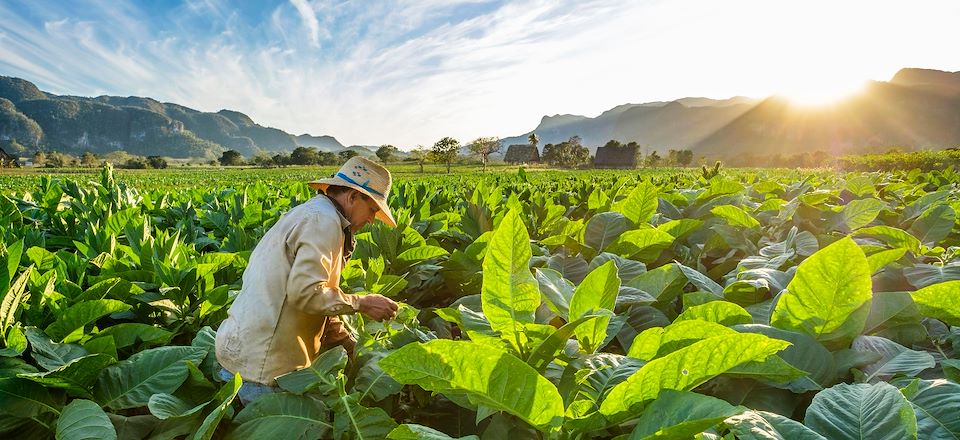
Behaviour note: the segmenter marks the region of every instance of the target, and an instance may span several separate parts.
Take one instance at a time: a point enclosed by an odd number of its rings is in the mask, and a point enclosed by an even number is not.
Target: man
[[[359,312],[376,320],[393,319],[399,306],[391,300],[378,294],[357,295],[345,293],[339,289],[340,273],[353,248],[353,234],[376,218],[391,226],[396,224],[386,203],[392,180],[389,170],[363,157],[355,157],[348,160],[334,177],[310,182],[310,186],[322,193],[284,214],[255,247],[243,276],[242,288],[217,333],[216,354],[227,378],[238,372],[245,382],[240,398],[245,404],[259,393],[275,390],[275,377],[305,367],[323,350],[339,344],[352,348],[354,341],[336,316]]]

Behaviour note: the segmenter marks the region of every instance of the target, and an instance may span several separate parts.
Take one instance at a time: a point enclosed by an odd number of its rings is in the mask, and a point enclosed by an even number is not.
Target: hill
[[[592,151],[612,138],[624,142],[634,141],[661,152],[671,149],[692,149],[699,155],[718,158],[728,158],[743,154],[770,155],[820,151],[836,153],[856,153],[899,147],[904,149],[945,148],[960,146],[960,72],[909,68],[900,70],[889,82],[872,82],[862,92],[829,106],[817,107],[799,106],[777,96],[759,100],[740,97],[723,100],[700,98],[683,98],[675,101],[619,105],[594,118],[575,115],[544,116],[537,128],[521,135],[504,139],[505,144],[526,143],[530,133],[538,134],[541,145],[560,142],[578,134]]]
[[[280,129],[259,125],[243,113],[225,109],[215,113],[203,112],[173,103],[163,103],[147,97],[101,96],[97,97],[61,96],[41,91],[31,82],[18,78],[0,76],[0,143],[17,146],[24,151],[12,152],[24,154],[39,148],[76,154],[86,151],[103,154],[119,150],[143,156],[157,155],[181,158],[216,158],[225,150],[232,149],[247,157],[263,152],[290,152],[298,146],[315,147],[322,151],[339,151],[346,148],[332,136],[292,135]]]
[[[530,133],[536,133],[540,139],[540,144],[557,143],[564,141],[575,135],[581,136],[583,144],[594,150],[613,138],[624,142],[637,141],[643,145],[665,150],[670,148],[687,146],[699,141],[749,110],[755,101],[745,97],[736,97],[725,100],[716,100],[705,98],[685,98],[668,102],[652,102],[640,104],[626,104],[615,107],[594,118],[576,115],[544,116],[537,128],[522,135],[504,139],[504,144],[525,144]]]

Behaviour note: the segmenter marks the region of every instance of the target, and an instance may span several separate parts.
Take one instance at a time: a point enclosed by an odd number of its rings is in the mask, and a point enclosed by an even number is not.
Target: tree
[[[341,162],[345,162],[351,158],[359,155],[359,153],[353,150],[345,149],[346,150],[339,151],[337,154]]]
[[[543,160],[552,166],[568,168],[575,167],[588,162],[590,157],[589,150],[580,144],[581,140],[580,136],[573,136],[567,141],[557,144],[548,144],[544,147],[543,154]]]
[[[656,151],[652,151],[646,158],[646,165],[649,167],[658,167],[662,159]]]
[[[380,147],[376,152],[377,157],[386,165],[389,161],[395,158],[399,154],[399,150],[392,145],[386,144]]]
[[[320,158],[315,147],[296,147],[291,153],[289,159],[289,163],[295,165],[314,165],[320,163]]]
[[[501,140],[496,137],[480,137],[471,142],[468,146],[468,149],[474,154],[480,157],[483,165],[483,171],[485,171],[486,166],[489,156],[500,151],[503,145]]]
[[[147,156],[147,162],[150,167],[156,169],[166,169],[168,165],[166,160],[160,156]]]
[[[96,165],[97,159],[96,155],[92,153],[92,152],[88,150],[83,153],[80,160],[81,165],[87,167],[91,167]]]
[[[457,158],[460,148],[460,142],[451,137],[444,137],[433,145],[431,152],[431,156],[434,161],[438,163],[446,163],[447,167],[447,173],[450,173],[450,168],[453,161]]]
[[[339,157],[337,154],[330,152],[318,152],[319,162],[320,165],[335,165],[339,163]]]
[[[410,152],[410,156],[420,167],[420,173],[422,174],[424,171],[424,164],[429,160],[430,156],[430,151],[421,145],[420,144]]]
[[[271,158],[274,165],[278,167],[283,167],[290,163],[290,156],[281,153],[277,153]]]
[[[257,166],[264,168],[267,168],[273,165],[273,160],[269,154],[264,152],[258,152],[250,161]]]
[[[34,166],[44,166],[46,162],[47,158],[46,153],[41,150],[37,150],[33,156],[32,159]]]
[[[244,165],[244,161],[243,157],[240,153],[235,150],[226,150],[219,159],[219,163],[224,166],[235,166]]]
[[[51,152],[46,158],[45,162],[45,166],[49,168],[61,168],[73,165],[77,162],[76,158],[72,156],[63,153],[57,152]]]
[[[540,140],[536,133],[531,133],[528,137],[528,141],[531,146],[535,148],[537,148],[538,145]]]

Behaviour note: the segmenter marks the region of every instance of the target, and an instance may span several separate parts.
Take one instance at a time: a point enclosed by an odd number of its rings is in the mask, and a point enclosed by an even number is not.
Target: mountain
[[[575,115],[545,116],[534,130],[518,136],[505,138],[503,144],[526,144],[529,133],[537,133],[541,145],[561,142],[577,134],[592,151],[612,138],[624,142],[634,141],[661,152],[671,149],[691,149],[698,155],[722,159],[744,154],[767,155],[821,151],[835,153],[856,153],[900,147],[907,149],[960,147],[960,73],[925,69],[907,68],[898,71],[889,82],[871,82],[862,92],[828,106],[816,107],[799,106],[777,96],[759,100],[741,97],[719,100],[704,98],[683,98],[675,101],[619,105],[594,118]]]
[[[0,143],[20,145],[21,154],[40,148],[77,154],[88,151],[101,155],[118,150],[145,156],[156,155],[186,158],[216,158],[225,150],[232,149],[247,157],[263,152],[290,152],[298,146],[315,147],[323,151],[338,151],[346,148],[332,136],[292,135],[280,129],[259,125],[243,113],[227,109],[214,113],[198,111],[175,103],[162,103],[147,97],[101,96],[97,97],[59,96],[39,90],[33,83],[19,78],[0,76]]]
[[[295,137],[295,140],[298,145],[308,147],[315,147],[318,151],[331,152],[339,151],[345,148],[345,146],[332,136],[314,136],[307,134],[303,134]]]
[[[699,141],[730,122],[750,109],[756,100],[743,97],[736,97],[724,100],[694,97],[667,102],[653,102],[638,104],[626,104],[615,107],[594,118],[576,115],[544,116],[537,128],[520,136],[505,138],[504,145],[525,144],[530,133],[536,133],[542,145],[562,142],[575,135],[580,136],[583,144],[593,151],[613,138],[625,142],[634,141],[658,149],[681,148]]]
[[[802,152],[822,151],[837,154],[881,151],[894,147],[909,149],[940,149],[960,146],[960,74],[904,68],[889,82],[871,82],[862,92],[829,106],[810,108],[796,106],[781,98],[772,97],[762,101],[738,118],[694,145],[693,150],[702,155],[719,157],[745,153],[760,154],[790,154]]]

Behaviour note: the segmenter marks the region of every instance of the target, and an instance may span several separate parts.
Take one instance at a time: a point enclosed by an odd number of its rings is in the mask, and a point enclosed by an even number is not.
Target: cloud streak
[[[842,7],[814,0],[792,10],[758,0],[733,0],[719,4],[705,0],[626,2],[609,0],[515,1],[467,0],[399,0],[395,2],[357,2],[326,0],[297,0],[233,4],[217,0],[191,0],[172,7],[140,2],[57,1],[0,2],[0,74],[22,77],[53,93],[87,95],[107,94],[148,96],[206,111],[228,108],[249,114],[256,122],[295,133],[330,134],[348,144],[395,144],[406,148],[452,135],[463,141],[485,135],[511,136],[534,128],[543,114],[568,113],[595,115],[618,104],[699,96],[723,98],[735,95],[762,96],[813,78],[861,77],[886,80],[900,67],[912,66],[960,70],[960,62],[950,59],[949,50],[918,50],[922,41],[960,41],[960,32],[949,24],[960,18],[960,8],[948,1],[932,1],[911,9],[891,1],[852,1]],[[923,27],[903,32],[876,32],[860,25],[891,29],[910,20],[923,21]],[[870,39],[852,40],[848,35],[864,35]],[[856,16],[869,10],[871,21]]]

